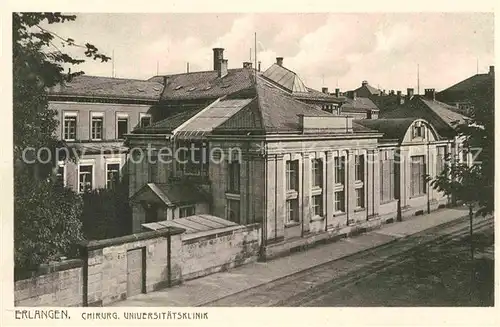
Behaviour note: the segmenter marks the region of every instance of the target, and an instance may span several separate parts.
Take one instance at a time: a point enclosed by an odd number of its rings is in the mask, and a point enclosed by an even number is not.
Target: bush
[[[131,211],[128,202],[128,193],[126,188],[123,184],[114,189],[97,189],[83,194],[83,212],[81,216],[81,220],[83,224],[83,232],[86,239],[91,240],[97,240],[117,237],[129,234],[131,231]]]
[[[56,260],[62,256],[72,257],[77,254],[77,244],[83,240],[82,225],[80,218],[82,212],[83,204],[81,197],[70,189],[59,186],[51,179],[37,181],[25,174],[16,174],[14,184],[14,229],[15,267],[22,269],[31,269],[51,260]]]

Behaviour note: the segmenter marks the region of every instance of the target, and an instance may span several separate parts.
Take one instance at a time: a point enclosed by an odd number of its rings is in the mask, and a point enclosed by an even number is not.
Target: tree
[[[466,152],[471,154],[473,161],[469,164],[459,163],[456,158],[448,157],[445,169],[433,179],[428,177],[432,187],[449,195],[468,206],[469,210],[470,230],[470,246],[472,267],[472,284],[475,280],[474,265],[473,218],[480,215],[484,216],[492,213],[494,209],[494,87],[494,81],[484,89],[483,94],[475,94],[471,102],[474,104],[474,109],[470,113],[470,117],[460,124],[455,124],[458,135],[464,138],[463,148]]]
[[[23,160],[23,151],[32,147],[31,155],[36,154],[38,149],[47,148],[50,153],[54,153],[55,147],[64,145],[54,136],[58,122],[55,111],[49,108],[47,90],[59,83],[65,83],[84,71],[71,72],[70,67],[81,63],[87,58],[104,61],[111,59],[100,53],[96,47],[89,43],[80,45],[70,38],[64,38],[50,31],[43,26],[76,20],[76,16],[57,13],[13,13],[13,124],[14,142],[13,146],[14,160],[14,226],[15,264],[19,267],[31,267],[70,252],[71,244],[83,238],[79,218],[82,208],[81,198],[71,190],[59,187],[49,178],[53,169],[43,170],[43,174],[34,175],[32,171],[38,171],[39,164],[28,165]],[[82,48],[82,58],[74,58],[59,49],[66,46]],[[52,161],[60,159],[50,156]]]

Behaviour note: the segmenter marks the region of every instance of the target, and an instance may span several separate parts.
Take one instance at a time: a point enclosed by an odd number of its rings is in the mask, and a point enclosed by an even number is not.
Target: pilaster
[[[310,228],[309,225],[312,217],[311,210],[311,159],[309,153],[303,153],[302,158],[302,187],[300,193],[302,197],[302,217],[301,221],[302,225],[302,235],[308,232]]]

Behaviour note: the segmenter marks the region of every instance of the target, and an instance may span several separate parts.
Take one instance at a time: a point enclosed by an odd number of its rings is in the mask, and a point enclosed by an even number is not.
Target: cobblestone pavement
[[[318,266],[254,288],[211,302],[207,306],[489,306],[493,305],[493,260],[478,258],[476,262],[476,277],[473,294],[470,293],[471,272],[468,233],[468,220],[464,218],[413,235],[403,240]],[[493,218],[481,218],[476,221],[476,248],[478,253],[488,251],[493,241]]]

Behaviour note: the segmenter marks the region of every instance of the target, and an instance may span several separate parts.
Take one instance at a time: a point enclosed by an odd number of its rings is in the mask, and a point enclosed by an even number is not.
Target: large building
[[[129,79],[112,78],[82,75],[74,78],[70,83],[58,85],[49,90],[49,108],[56,111],[60,122],[56,131],[57,137],[68,145],[70,150],[77,155],[76,161],[65,160],[58,163],[57,174],[60,183],[73,189],[79,193],[89,189],[104,188],[113,188],[123,175],[123,168],[126,162],[126,153],[129,149],[123,145],[125,135],[138,126],[146,126],[152,124],[152,118],[149,112],[152,107],[157,104],[163,87],[161,83]]]
[[[262,257],[271,257],[301,246],[330,238],[340,237],[360,229],[366,229],[410,215],[425,213],[445,205],[448,199],[425,183],[425,175],[436,175],[443,168],[445,156],[456,148],[454,133],[441,119],[449,113],[432,101],[419,97],[409,98],[405,105],[415,104],[420,113],[383,119],[360,119],[323,109],[325,103],[334,103],[339,97],[314,97],[315,92],[305,86],[296,74],[284,69],[280,60],[262,75],[247,63],[240,69],[229,69],[220,49],[214,49],[214,71],[154,77],[156,81],[164,81],[165,86],[156,114],[163,118],[148,126],[136,129],[126,136],[130,151],[128,160],[130,200],[133,206],[133,231],[140,231],[146,223],[187,217],[197,214],[209,214],[241,224],[258,223],[262,225]],[[304,101],[305,94],[313,96],[313,101]]]

